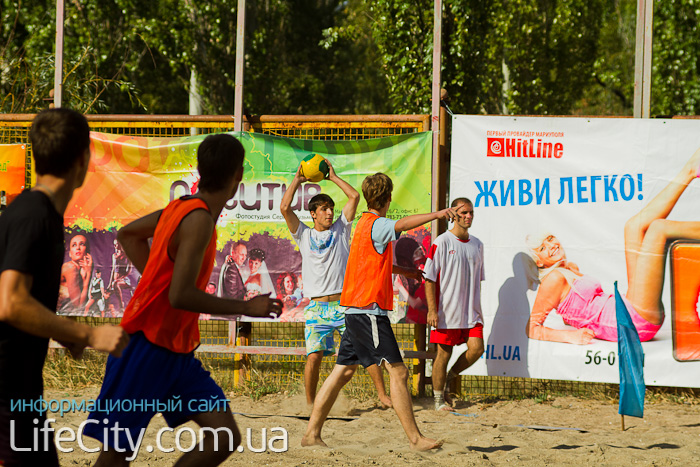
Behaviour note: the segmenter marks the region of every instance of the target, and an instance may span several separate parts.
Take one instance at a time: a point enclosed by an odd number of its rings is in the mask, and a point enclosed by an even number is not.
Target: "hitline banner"
[[[237,194],[225,207],[217,224],[218,239],[216,263],[207,292],[230,298],[250,298],[261,291],[282,299],[285,306],[281,321],[303,321],[303,308],[308,301],[303,296],[303,279],[301,275],[301,256],[279,210],[281,199],[301,160],[310,153],[318,153],[330,160],[338,174],[359,191],[363,178],[377,172],[387,173],[394,182],[393,201],[387,217],[396,218],[430,210],[431,158],[431,133],[422,133],[356,141],[318,141],[283,138],[253,133],[235,133],[246,149],[245,172]],[[58,312],[65,315],[120,316],[140,277],[126,257],[116,239],[117,230],[132,220],[162,208],[172,199],[197,192],[196,151],[204,136],[169,138],[135,137],[92,132],[92,158],[85,185],[77,191],[65,216],[66,234],[66,250]],[[334,199],[337,217],[347,200],[341,190],[332,182],[304,183],[295,195],[292,206],[299,218],[309,226],[313,224],[308,211],[309,200],[318,193],[327,193]],[[412,262],[415,251],[429,234],[427,229],[418,229],[408,233],[396,247],[398,257]],[[398,280],[393,318],[395,322],[406,320],[408,291],[417,289]],[[232,286],[227,274],[239,274],[244,286]],[[367,208],[363,199],[358,209],[358,214]]]
[[[615,280],[642,342],[646,385],[700,387],[700,208],[700,182],[698,178],[700,162],[700,123],[690,120],[670,120],[495,117],[459,115],[453,121],[450,197],[467,196],[474,202],[475,218],[470,232],[484,242],[486,274],[482,295],[485,324],[486,353],[469,372],[474,374],[617,383],[619,362],[613,285]]]

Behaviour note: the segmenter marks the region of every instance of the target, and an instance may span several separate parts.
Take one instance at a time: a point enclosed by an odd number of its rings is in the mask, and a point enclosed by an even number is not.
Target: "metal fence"
[[[282,390],[302,384],[305,359],[304,351],[304,323],[249,323],[212,320],[199,322],[202,341],[200,357],[212,366],[233,372],[235,385],[256,371]],[[270,116],[250,117],[244,126],[244,130],[286,137],[325,140],[357,140],[425,131],[429,129],[429,115],[376,115],[372,116]],[[93,131],[136,136],[167,137],[233,131],[233,117],[206,116],[143,116],[92,115],[87,118]],[[524,378],[463,376],[455,389],[468,396],[524,397],[546,393],[586,394],[611,386],[569,381],[539,380]],[[27,143],[26,186],[31,186],[31,146],[28,135],[33,115],[0,115],[0,144]],[[425,325],[396,324],[394,329],[400,348],[425,358]],[[412,388],[415,394],[422,394],[429,380],[424,377],[424,360],[413,358],[406,361],[413,376]],[[347,389],[372,388],[372,383],[367,372],[359,371]],[[246,347],[269,347],[277,349],[277,353],[237,352]],[[326,358],[321,368],[321,380],[326,377],[333,365],[333,358]],[[89,318],[91,324],[116,320]]]

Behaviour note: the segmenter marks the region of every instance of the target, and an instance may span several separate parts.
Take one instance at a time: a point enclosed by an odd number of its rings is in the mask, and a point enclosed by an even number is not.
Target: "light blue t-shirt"
[[[378,217],[374,222],[371,234],[373,243],[375,248],[379,254],[383,254],[388,246],[390,247],[391,242],[396,240],[400,237],[400,233],[395,230],[396,220],[392,220],[385,217]],[[369,314],[381,316],[386,316],[389,310],[383,310],[375,303],[363,308],[349,307],[345,309],[345,314]]]

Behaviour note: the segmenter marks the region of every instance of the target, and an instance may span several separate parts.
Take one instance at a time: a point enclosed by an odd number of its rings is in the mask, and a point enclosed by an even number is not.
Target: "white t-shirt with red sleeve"
[[[467,329],[483,323],[480,294],[481,290],[481,283],[484,279],[484,267],[483,244],[478,238],[470,235],[468,240],[462,240],[448,230],[437,237],[428,254],[424,270],[424,274],[426,278],[436,283],[438,308],[438,329]]]

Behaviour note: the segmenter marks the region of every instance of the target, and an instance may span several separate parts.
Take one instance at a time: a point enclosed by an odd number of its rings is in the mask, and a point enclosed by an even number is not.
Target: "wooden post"
[[[62,78],[64,39],[64,0],[57,0],[56,5],[56,24],[55,53],[54,87],[54,96],[53,104],[54,108],[60,108],[62,105],[63,76]]]
[[[621,415],[621,431],[625,431],[625,426],[624,415]]]
[[[653,0],[637,0],[637,15],[635,49],[635,74],[634,97],[634,118],[650,118],[650,100],[651,78],[652,54],[653,18]]]
[[[426,377],[425,374],[425,359],[415,358],[413,361],[412,393],[422,398],[425,394]],[[414,350],[419,351],[426,351],[426,324],[414,324]]]
[[[250,357],[246,354],[234,354],[234,386],[240,386],[244,380],[249,379],[250,373]],[[236,321],[239,328],[237,335],[236,345],[241,346],[249,346],[252,332],[252,323],[248,322],[244,322]]]
[[[245,0],[238,0],[236,46],[235,84],[234,101],[234,130],[239,133],[243,128],[243,92],[244,70],[245,30]]]

